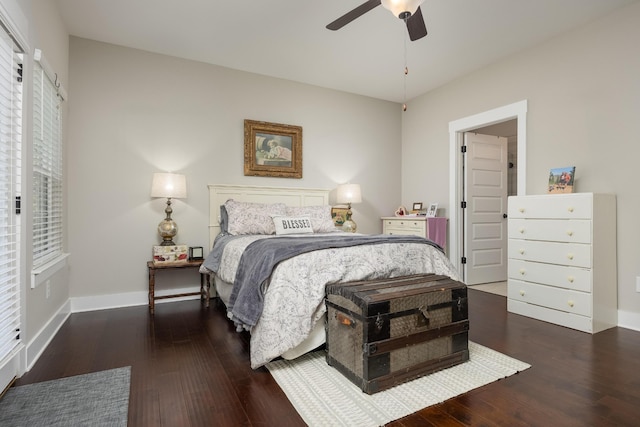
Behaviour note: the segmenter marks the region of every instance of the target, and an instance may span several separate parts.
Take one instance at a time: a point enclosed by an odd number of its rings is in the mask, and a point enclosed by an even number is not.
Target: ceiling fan
[[[411,41],[417,40],[427,35],[427,31],[420,7],[424,0],[369,0],[327,25],[326,28],[330,30],[337,30],[380,5],[391,11],[397,17],[405,21]]]

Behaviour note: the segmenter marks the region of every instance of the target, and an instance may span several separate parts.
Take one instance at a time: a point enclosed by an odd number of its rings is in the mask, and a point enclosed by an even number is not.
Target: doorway
[[[465,197],[465,191],[463,185],[465,178],[464,163],[461,153],[464,142],[464,133],[515,120],[516,130],[515,139],[516,149],[515,158],[517,167],[515,185],[515,194],[522,195],[526,194],[526,122],[527,100],[518,102],[454,121],[449,123],[450,143],[450,169],[451,173],[450,180],[450,260],[461,274],[463,281],[467,281],[464,254],[466,240],[463,208],[462,203]]]

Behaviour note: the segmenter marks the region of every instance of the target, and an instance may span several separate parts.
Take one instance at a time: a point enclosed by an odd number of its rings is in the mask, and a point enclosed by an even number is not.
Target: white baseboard
[[[69,299],[48,321],[26,346],[26,371],[30,370],[39,358],[71,313],[71,307]]]
[[[148,305],[148,292],[143,291],[104,295],[71,298],[71,309],[73,313],[126,307],[144,305]],[[183,288],[156,292],[156,296],[160,296],[185,293],[200,292],[200,286]],[[190,295],[192,296],[179,297],[167,299],[156,300],[155,304],[188,300],[199,299],[199,295]]]
[[[618,326],[620,327],[637,331],[640,331],[640,313],[618,310]]]

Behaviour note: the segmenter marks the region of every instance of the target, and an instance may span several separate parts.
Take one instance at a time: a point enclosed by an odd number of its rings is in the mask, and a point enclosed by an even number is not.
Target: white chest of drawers
[[[422,237],[427,237],[428,234],[427,229],[427,217],[409,217],[405,218],[397,217],[382,217],[383,227],[383,234],[400,235],[414,235]]]
[[[576,193],[560,195],[510,196],[508,203],[508,311],[591,333],[595,333],[617,325],[616,221],[616,200],[613,194]]]

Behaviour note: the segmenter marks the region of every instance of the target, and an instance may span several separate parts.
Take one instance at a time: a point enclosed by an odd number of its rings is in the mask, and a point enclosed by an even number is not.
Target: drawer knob
[[[574,302],[571,300],[569,300],[568,303],[569,307],[574,307]]]
[[[520,295],[523,296],[525,295],[525,291],[524,290],[520,290]]]
[[[525,273],[525,269],[523,268],[522,267],[519,271],[521,275],[524,275]]]
[[[525,230],[524,228],[520,228],[519,231],[522,235],[523,234]]]
[[[573,254],[569,253],[567,256],[569,260],[573,260],[574,256]]]
[[[404,225],[404,222],[401,221],[400,224],[403,225]]]
[[[572,236],[573,235],[573,231],[569,230],[568,229],[567,234],[568,236]]]
[[[575,279],[573,276],[568,276],[567,280],[571,283],[573,283]]]
[[[526,212],[525,211],[525,209],[523,208],[519,208],[519,212],[522,213]]]
[[[568,210],[569,212],[573,212],[574,210],[574,208],[573,207],[569,207]]]
[[[519,252],[522,256],[525,252],[525,250],[521,248],[519,251]]]

